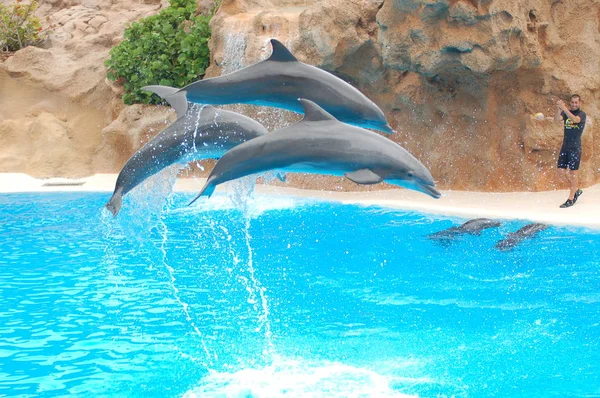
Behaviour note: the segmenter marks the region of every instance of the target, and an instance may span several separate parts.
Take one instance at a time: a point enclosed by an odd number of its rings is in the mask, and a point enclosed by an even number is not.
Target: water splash
[[[184,394],[184,398],[211,397],[278,397],[282,396],[299,397],[369,397],[396,398],[415,397],[394,390],[393,385],[397,382],[396,377],[384,375],[366,368],[357,367],[335,362],[282,359],[278,358],[274,363],[263,368],[249,368],[230,373],[226,372],[213,372],[200,381],[199,386]],[[414,379],[411,383],[420,384],[422,380]],[[404,379],[404,384],[408,384],[408,380]]]
[[[196,143],[197,136],[199,132],[200,122],[201,118],[202,110],[204,107],[204,105],[195,104],[191,104],[195,111],[196,109],[197,111],[197,116],[196,118],[192,144],[193,152],[195,153],[197,152]]]
[[[151,177],[135,188],[124,197],[122,210],[117,218],[117,221],[122,229],[125,237],[135,239],[140,245],[144,245],[147,241],[147,237],[151,230],[159,225],[162,214],[166,208],[172,207],[173,199],[172,195],[179,171],[185,166],[180,164],[174,164]]]
[[[272,355],[274,351],[271,328],[269,317],[269,308],[266,293],[267,289],[261,284],[256,275],[253,258],[253,250],[251,244],[250,225],[251,221],[250,217],[246,216],[244,230],[245,242],[248,254],[248,272],[252,286],[247,285],[247,290],[249,294],[249,302],[254,305],[255,311],[258,311],[258,326],[255,330],[257,333],[264,329],[264,334],[267,346],[263,353],[265,357]],[[260,307],[259,309],[256,297],[257,291],[260,298]]]
[[[240,228],[243,236],[247,262],[245,270],[240,268],[237,276],[237,280],[242,283],[248,295],[247,303],[251,305],[257,316],[258,325],[255,329],[255,333],[264,332],[265,342],[266,346],[263,351],[263,355],[267,360],[273,353],[273,348],[271,327],[269,319],[269,307],[266,292],[267,289],[263,286],[257,277],[254,261],[254,255],[251,243],[251,238],[250,229],[253,216],[253,205],[254,201],[252,196],[255,186],[256,176],[249,176],[236,180],[231,183],[231,188],[228,192],[228,196],[235,207],[241,211],[242,219],[241,217],[242,224]],[[228,244],[234,267],[238,267],[241,262],[240,256],[235,249],[235,244],[232,240],[231,235],[225,226],[220,227],[227,238]]]
[[[257,195],[249,199],[247,214],[253,218],[257,218],[266,212],[276,210],[297,210],[299,206],[303,206],[314,201],[313,199],[282,196],[281,197],[271,195],[267,196]],[[232,202],[231,197],[218,194],[211,196],[210,200],[199,200],[191,207],[179,206],[169,210],[169,214],[173,215],[182,214],[191,214],[208,213],[216,211],[226,211],[234,209],[242,210],[241,206]]]
[[[194,321],[188,304],[181,297],[180,291],[176,284],[176,271],[167,261],[168,228],[165,222],[165,213],[168,208],[173,206],[174,199],[172,193],[179,172],[184,165],[175,164],[148,179],[142,184],[137,187],[126,197],[130,202],[115,220],[107,209],[103,208],[101,216],[105,246],[105,253],[102,263],[108,268],[109,280],[113,280],[117,289],[124,284],[120,277],[114,275],[118,258],[114,251],[119,239],[134,238],[142,246],[148,242],[148,237],[152,229],[156,229],[160,237],[160,243],[154,246],[161,254],[159,262],[168,278],[168,284],[173,297],[180,307],[188,323],[199,338],[207,361],[193,357],[194,361],[200,361],[209,370],[217,356],[211,353],[206,344],[204,336]],[[147,269],[151,271],[154,267],[151,261]],[[121,232],[120,236],[115,235],[117,230]],[[198,131],[198,119],[195,126]],[[181,355],[191,357],[182,352]],[[138,206],[141,202],[145,206]]]
[[[232,181],[229,185],[231,189],[229,191],[228,196],[232,203],[237,208],[247,217],[253,201],[252,195],[254,191],[256,183],[256,175],[251,175]]]
[[[115,250],[115,245],[118,240],[122,238],[122,236],[118,236],[116,232],[114,219],[112,213],[104,206],[101,211],[100,219],[102,228],[101,228],[103,239],[102,238],[104,254],[101,263],[105,267],[108,274],[108,278],[111,283],[113,283],[117,289],[122,282],[121,277],[115,274],[116,269],[117,257]]]
[[[187,321],[199,338],[206,357],[208,360],[208,364],[203,364],[208,368],[213,365],[213,357],[214,357],[207,347],[203,334],[196,325],[190,313],[188,304],[181,299],[180,292],[176,285],[175,269],[168,264],[167,259],[167,252],[166,247],[168,239],[168,229],[166,224],[164,221],[164,214],[160,220],[159,226],[162,239],[160,245],[159,250],[162,254],[161,262],[163,266],[167,271],[169,278],[169,285],[173,293],[173,296],[182,309]]]

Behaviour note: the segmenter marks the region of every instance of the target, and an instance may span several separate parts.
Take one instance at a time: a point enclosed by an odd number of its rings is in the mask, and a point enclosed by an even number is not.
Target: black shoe
[[[581,189],[578,189],[574,195],[573,203],[575,203],[576,202],[578,198],[583,192]]]
[[[567,208],[573,206],[575,203],[575,201],[570,199],[567,199],[566,202],[561,205],[560,204],[560,208]]]

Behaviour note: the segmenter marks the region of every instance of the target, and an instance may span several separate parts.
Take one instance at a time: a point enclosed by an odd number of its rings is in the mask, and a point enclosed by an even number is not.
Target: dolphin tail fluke
[[[147,86],[141,88],[144,90],[149,91],[155,93],[166,101],[176,110],[177,117],[180,118],[187,113],[188,107],[188,102],[185,90],[178,89],[173,87],[156,85]]]
[[[122,196],[120,188],[119,190],[115,191],[109,201],[105,206],[113,215],[115,218],[118,214],[122,205]]]
[[[211,197],[214,192],[216,188],[216,184],[213,184],[211,180],[208,180],[207,182],[200,192],[188,205],[189,206],[193,204],[196,201],[202,196],[204,196]]]

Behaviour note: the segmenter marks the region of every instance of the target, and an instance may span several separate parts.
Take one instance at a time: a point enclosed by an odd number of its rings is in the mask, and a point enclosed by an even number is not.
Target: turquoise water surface
[[[460,224],[462,220],[380,208],[286,198],[260,197],[235,206],[228,196],[216,196],[193,207],[185,207],[194,194],[174,194],[164,208],[126,201],[123,212],[115,220],[102,210],[109,193],[0,194],[0,396],[237,397],[400,397],[408,395],[427,397],[600,397],[600,234],[582,229],[552,227],[509,251],[498,251],[493,245],[527,223],[513,220],[476,236],[462,236],[441,246],[426,235]]]

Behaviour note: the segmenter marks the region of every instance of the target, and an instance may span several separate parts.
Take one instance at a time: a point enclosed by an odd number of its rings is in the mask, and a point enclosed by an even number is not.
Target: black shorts
[[[558,159],[557,167],[562,169],[566,169],[567,167],[571,170],[578,170],[580,165],[581,155],[582,152],[580,148],[570,149],[566,149],[562,148],[560,152]]]

